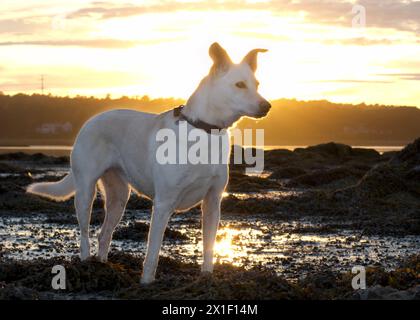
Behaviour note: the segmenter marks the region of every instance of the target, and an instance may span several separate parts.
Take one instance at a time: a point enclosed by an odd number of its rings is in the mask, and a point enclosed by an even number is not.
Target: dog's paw
[[[201,269],[201,273],[204,274],[209,274],[213,273],[213,269],[214,269],[213,265],[206,265],[208,266],[202,265]]]
[[[83,256],[83,257],[79,255],[79,258],[81,262],[87,262],[92,261],[93,257],[91,256]]]
[[[142,286],[146,286],[149,285],[155,281],[155,278],[153,277],[142,277],[140,281],[140,285]]]
[[[99,262],[99,259],[95,256],[89,256],[83,259],[80,258],[80,261],[85,263],[94,262]]]
[[[98,262],[106,264],[108,262],[108,258],[106,257],[95,256],[95,260]]]
[[[82,253],[81,254],[80,252],[79,257],[82,262],[84,261],[88,261],[93,257],[90,254]]]

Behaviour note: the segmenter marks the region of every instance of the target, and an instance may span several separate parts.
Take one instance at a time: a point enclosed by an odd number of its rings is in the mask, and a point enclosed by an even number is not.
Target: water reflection
[[[293,280],[312,270],[323,267],[339,270],[350,270],[355,263],[365,265],[380,263],[393,268],[400,257],[419,252],[420,247],[420,237],[409,236],[397,238],[366,236],[360,237],[351,231],[341,231],[333,233],[300,233],[301,227],[315,227],[320,225],[316,222],[304,220],[282,223],[258,217],[242,217],[228,218],[224,217],[217,235],[215,250],[215,261],[219,263],[227,263],[248,268],[263,265],[276,271]],[[78,233],[76,225],[54,224],[45,223],[46,216],[38,215],[23,219],[0,217],[0,242],[4,256],[19,259],[31,259],[36,257],[71,256],[78,254]],[[202,259],[202,242],[200,225],[198,215],[179,215],[170,222],[170,227],[186,234],[190,240],[182,241],[164,241],[162,254],[184,261],[200,263]],[[145,241],[120,240],[113,241],[112,248],[144,256],[146,246]],[[149,214],[131,211],[132,217],[142,222],[148,222]],[[92,240],[93,253],[97,251],[97,242]],[[92,236],[98,233],[98,227],[92,226]],[[121,225],[127,225],[130,220],[124,220]]]

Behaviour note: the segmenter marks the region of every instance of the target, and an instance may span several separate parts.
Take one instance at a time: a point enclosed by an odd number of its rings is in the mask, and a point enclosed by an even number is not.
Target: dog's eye
[[[237,85],[235,86],[242,89],[246,89],[247,87],[245,82],[241,81],[239,82],[238,82],[234,85]]]

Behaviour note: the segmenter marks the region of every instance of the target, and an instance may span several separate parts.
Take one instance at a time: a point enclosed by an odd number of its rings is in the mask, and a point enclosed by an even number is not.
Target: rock
[[[386,196],[390,194],[399,192],[403,191],[407,191],[406,183],[400,173],[398,169],[393,167],[386,163],[377,166],[372,169],[365,174],[355,187],[357,193],[361,196],[367,198],[380,198]]]
[[[388,162],[378,164],[366,173],[357,184],[347,189],[337,191],[337,195],[349,194],[347,196],[358,196],[367,199],[381,199],[392,194],[412,192],[420,196],[420,138],[419,138],[394,155]]]
[[[0,160],[17,161],[31,162],[35,162],[38,164],[56,165],[60,165],[69,164],[69,157],[64,156],[60,157],[58,157],[48,156],[41,153],[32,154],[32,155],[20,152],[15,153],[1,154],[0,155]]]
[[[405,178],[413,182],[420,183],[420,165],[418,165],[407,171],[406,175],[405,173]]]
[[[279,184],[275,181],[272,181],[268,179],[255,176],[249,176],[237,171],[230,171],[229,176],[229,182],[227,187],[227,191],[234,192],[257,192],[261,190],[274,190],[279,188]]]
[[[39,299],[39,293],[35,290],[28,288],[20,286],[9,285],[2,283],[0,283],[0,300],[35,300]]]
[[[142,196],[136,195],[137,194],[133,194],[131,195],[126,207],[127,209],[138,210],[148,210],[152,209],[153,204],[152,201]]]
[[[51,214],[45,219],[45,223],[64,224],[73,224],[77,225],[78,221],[75,212],[65,213],[67,212],[61,213],[63,212],[56,212],[55,214]],[[105,211],[102,209],[93,209],[91,213],[91,217],[90,222],[91,225],[102,225],[103,222],[105,217]]]
[[[24,169],[14,165],[12,165],[5,163],[0,163],[0,173],[11,174],[20,174],[25,173],[25,171]]]
[[[275,150],[271,150],[265,151],[264,156],[264,164],[266,169],[269,169],[280,166],[290,166],[291,161],[295,160],[297,158],[296,154],[292,151],[284,149],[273,149]]]
[[[380,154],[376,150],[367,148],[353,148],[348,145],[337,143],[331,142],[329,143],[321,144],[304,148],[298,148],[294,151],[301,154],[306,154],[308,153],[320,155],[327,158],[338,159],[343,159],[341,160],[352,158],[366,159],[377,160],[380,158]]]
[[[339,167],[330,169],[322,170],[316,170],[306,174],[297,177],[291,180],[284,185],[287,187],[312,187],[327,184],[337,180],[354,177],[360,178],[361,176],[360,172],[351,169],[346,167]]]
[[[414,300],[420,298],[420,285],[407,290],[400,290],[387,286],[376,285],[372,287],[364,290],[358,290],[353,296],[354,299],[367,300]]]
[[[51,201],[37,196],[25,193],[23,188],[20,192],[6,190],[6,192],[0,192],[0,211],[9,212],[25,213],[32,212],[54,213],[59,212],[74,212],[72,201],[58,202]]]
[[[306,172],[304,169],[297,167],[286,167],[282,168],[275,168],[270,176],[270,179],[288,179],[293,178],[306,174]]]
[[[394,157],[400,152],[398,151],[386,151],[381,154],[381,160],[384,161],[388,161],[392,159]]]
[[[146,241],[148,235],[149,229],[149,225],[145,223],[139,222],[135,222],[133,223],[129,223],[129,226],[121,227],[116,230],[113,235],[113,239],[119,240],[123,239],[127,239],[137,241]],[[190,239],[186,235],[176,230],[170,229],[172,228],[167,228],[164,235],[164,239],[177,240],[181,240],[181,241]]]
[[[279,204],[276,200],[267,198],[249,198],[241,199],[233,195],[230,195],[222,199],[222,212],[227,213],[237,214],[241,214],[245,213],[247,214],[251,214],[272,213],[273,214],[277,212],[279,208]]]
[[[351,155],[351,156],[355,157],[359,157],[367,159],[369,158],[374,159],[376,160],[380,158],[381,156],[379,152],[372,148],[352,148]]]
[[[391,164],[396,165],[403,164],[408,167],[420,166],[420,137],[413,142],[409,144],[392,158],[390,162]]]
[[[308,152],[317,153],[325,156],[334,157],[338,157],[342,158],[343,157],[352,155],[352,150],[351,146],[350,146],[343,144],[331,142],[329,143],[321,144],[313,146],[310,146],[304,149],[300,150],[302,152]]]

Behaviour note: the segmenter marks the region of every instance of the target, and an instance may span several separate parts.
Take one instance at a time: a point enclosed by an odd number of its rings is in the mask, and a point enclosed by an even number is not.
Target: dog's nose
[[[262,100],[259,104],[260,111],[266,113],[270,110],[271,106],[271,105],[268,101],[264,100],[263,102]]]

